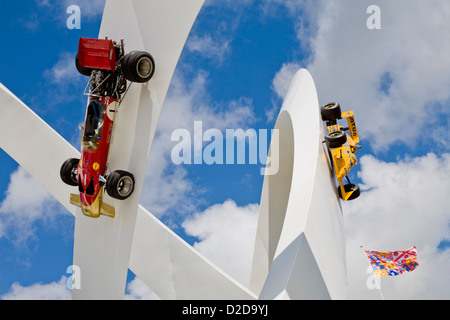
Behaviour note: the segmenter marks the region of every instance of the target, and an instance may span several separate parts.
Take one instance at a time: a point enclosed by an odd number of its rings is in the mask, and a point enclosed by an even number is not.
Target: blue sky
[[[446,0],[359,1],[357,5],[350,0],[207,0],[194,26],[180,60],[163,110],[149,163],[141,203],[213,261],[244,284],[247,280],[263,178],[259,173],[261,165],[173,165],[170,160],[171,134],[177,127],[192,130],[194,121],[201,120],[205,129],[272,129],[293,72],[304,66],[313,74],[321,104],[339,100],[344,109],[354,109],[363,148],[359,153],[360,165],[350,177],[361,184],[363,192],[358,200],[343,205],[346,234],[349,293],[353,299],[378,299],[378,293],[367,288],[367,263],[358,246],[363,245],[370,250],[403,250],[417,245],[420,267],[412,273],[381,281],[385,299],[450,299],[448,267],[450,260],[449,238],[450,150],[448,125],[450,117],[450,48],[448,40],[450,5]],[[0,12],[2,47],[0,54],[0,81],[73,145],[78,147],[78,126],[83,120],[86,98],[82,93],[87,80],[76,73],[73,61],[79,37],[98,37],[104,1],[66,0],[26,0],[3,3]],[[6,154],[0,152],[0,298],[66,298],[71,296],[65,288],[66,269],[72,262],[74,219]],[[127,298],[154,298],[130,272]],[[68,30],[66,8],[73,3],[81,7],[81,30]],[[381,30],[367,29],[367,8],[374,3],[381,8]]]

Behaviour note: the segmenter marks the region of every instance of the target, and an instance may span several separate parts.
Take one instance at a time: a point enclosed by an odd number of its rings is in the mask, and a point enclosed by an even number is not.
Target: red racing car
[[[79,49],[75,61],[77,69],[82,75],[89,76],[89,96],[84,126],[82,126],[81,143],[81,159],[68,159],[61,166],[60,175],[63,182],[69,185],[78,186],[79,194],[70,194],[70,203],[80,207],[85,215],[96,218],[103,214],[114,218],[115,214],[115,208],[103,202],[104,188],[110,197],[121,200],[127,199],[133,193],[135,181],[133,174],[122,170],[108,172],[108,156],[113,130],[114,121],[120,104],[127,91],[128,85],[127,81],[141,83],[148,82],[153,76],[155,69],[155,61],[149,53],[141,51],[133,51],[125,54],[123,40],[119,44],[107,39],[96,39],[80,38]]]

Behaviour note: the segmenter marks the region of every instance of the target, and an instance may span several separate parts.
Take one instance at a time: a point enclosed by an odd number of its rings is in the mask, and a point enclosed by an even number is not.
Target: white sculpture
[[[264,299],[342,299],[346,297],[345,243],[344,238],[342,212],[327,154],[327,148],[324,142],[324,129],[320,115],[318,100],[314,82],[308,71],[302,69],[297,72],[293,78],[275,126],[279,131],[279,156],[278,173],[274,175],[266,175],[263,186],[251,279],[250,289]]]
[[[254,256],[251,288],[247,289],[219,269],[197,252],[138,203],[152,143],[162,106],[180,54],[192,25],[205,0],[107,0],[99,37],[117,40],[124,39],[127,50],[143,50],[151,53],[156,63],[156,73],[148,84],[133,84],[121,105],[114,133],[114,142],[110,151],[110,168],[120,168],[133,173],[136,179],[135,191],[129,199],[120,202],[105,195],[105,201],[115,207],[115,218],[103,217],[95,219],[84,216],[79,209],[68,202],[73,188],[62,183],[59,176],[59,168],[66,159],[79,157],[79,152],[75,149],[0,83],[0,146],[39,182],[76,217],[75,224],[74,263],[81,269],[81,288],[73,290],[73,299],[121,299],[124,295],[128,267],[162,299],[244,299],[303,298],[345,298],[346,287],[345,268],[345,250],[342,229],[342,214],[322,139],[324,132],[320,122],[317,96],[313,80],[306,70],[299,71],[294,78],[276,126],[280,131],[278,174],[266,176],[261,199],[261,210]],[[20,118],[21,122],[10,122],[10,118]]]

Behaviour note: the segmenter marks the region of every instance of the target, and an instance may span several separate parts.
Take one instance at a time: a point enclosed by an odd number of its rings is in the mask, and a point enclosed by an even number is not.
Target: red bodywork
[[[87,109],[83,133],[81,139],[81,157],[77,171],[77,177],[82,207],[86,207],[92,214],[97,215],[95,211],[100,210],[101,201],[98,197],[103,187],[99,180],[99,175],[104,175],[107,168],[108,153],[110,145],[114,119],[114,115],[118,104],[117,99],[109,97],[100,97],[96,98],[90,97]],[[94,203],[98,201],[97,205]]]
[[[80,38],[79,44],[78,55],[79,60],[81,65],[85,68],[100,69],[105,70],[109,70],[114,72],[116,69],[116,54],[113,41],[105,39],[96,39]]]

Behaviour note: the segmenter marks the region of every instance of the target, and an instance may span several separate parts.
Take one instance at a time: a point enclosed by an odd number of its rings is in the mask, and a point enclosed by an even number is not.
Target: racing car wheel
[[[354,184],[350,183],[345,185],[344,184],[344,189],[347,193],[351,191],[353,191],[353,192],[348,199],[349,200],[353,200],[359,197],[360,195],[360,189],[358,184]],[[340,197],[341,199],[342,197],[341,190],[338,186],[338,193]]]
[[[329,148],[336,148],[341,146],[347,142],[347,136],[345,132],[341,130],[337,130],[339,131],[334,131],[326,135],[325,136],[325,140],[327,141]]]
[[[341,108],[339,103],[330,103],[321,107],[321,116],[323,121],[334,121],[338,119],[341,119]]]
[[[143,83],[148,82],[152,78],[155,71],[155,63],[153,58],[148,52],[140,51],[132,51],[124,56],[122,64],[122,70],[124,77],[128,80],[132,82]]]
[[[79,59],[79,57],[78,53],[77,53],[75,61],[76,69],[77,69],[79,73],[85,76],[90,76],[92,72],[93,69],[89,68],[85,68],[81,66]]]
[[[63,182],[71,186],[77,186],[78,184],[76,176],[76,172],[80,159],[71,158],[71,159],[66,160],[62,165],[60,171],[60,176]]]
[[[109,195],[115,199],[124,200],[131,196],[134,190],[135,181],[134,176],[130,173],[122,170],[118,170],[113,172],[107,177],[106,186],[106,190]]]

